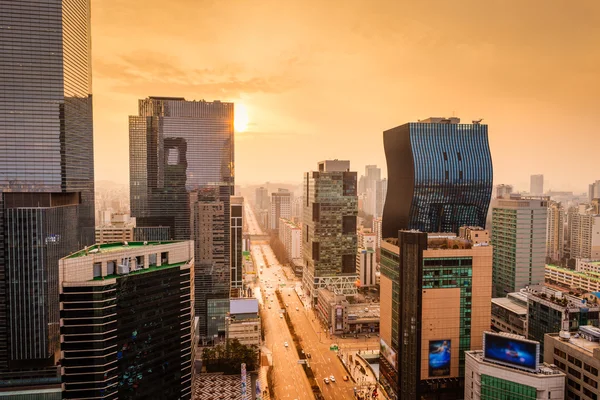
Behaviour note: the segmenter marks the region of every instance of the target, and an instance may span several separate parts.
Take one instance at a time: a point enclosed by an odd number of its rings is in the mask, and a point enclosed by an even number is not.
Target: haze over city
[[[303,172],[314,168],[316,160],[338,158],[351,160],[353,169],[361,171],[365,164],[378,164],[386,171],[381,132],[404,123],[434,116],[459,116],[465,124],[481,118],[488,125],[495,183],[512,183],[519,191],[529,188],[529,174],[544,173],[547,189],[583,192],[596,177],[594,157],[582,156],[581,149],[600,147],[598,104],[600,53],[595,50],[600,39],[600,3],[593,0],[573,2],[567,1],[436,1],[232,1],[186,0],[137,2],[124,0],[92,0],[93,76],[96,181],[106,179],[128,183],[128,116],[137,114],[137,100],[149,96],[183,96],[187,99],[233,101],[236,108],[236,183],[286,182],[299,183]]]

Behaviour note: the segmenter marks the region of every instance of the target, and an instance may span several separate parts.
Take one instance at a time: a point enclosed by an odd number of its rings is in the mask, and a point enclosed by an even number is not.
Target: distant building
[[[366,287],[375,286],[377,282],[376,274],[377,270],[376,249],[376,234],[365,228],[360,228],[357,233],[358,245],[356,260],[358,280],[360,287]]]
[[[257,209],[260,210],[268,210],[269,208],[269,200],[268,189],[264,187],[260,187],[256,189],[255,194],[255,204]]]
[[[499,198],[510,197],[514,190],[512,185],[503,184],[499,184],[494,187],[494,194],[493,198]]]
[[[243,284],[244,280],[243,271],[243,230],[244,208],[244,198],[240,196],[232,196],[230,200],[230,229],[231,269],[230,287],[231,297],[243,297]]]
[[[600,214],[597,209],[598,201],[589,205],[580,205],[575,212],[574,209],[569,215],[569,219],[570,257],[572,259],[584,258],[585,259],[600,259]]]
[[[502,297],[509,293],[514,292],[528,285],[542,283],[544,279],[544,269],[546,253],[546,229],[548,206],[548,197],[512,197],[508,199],[497,199],[493,201],[492,222],[492,243],[494,247],[494,297]]]
[[[531,175],[530,180],[530,195],[535,196],[540,196],[544,194],[544,177],[541,173],[536,175]]]
[[[307,172],[304,177],[303,243],[302,247],[304,263],[303,285],[315,303],[318,289],[332,287],[344,294],[355,294],[357,241],[356,232],[357,202],[356,183],[357,173],[350,171],[350,161],[327,160],[318,163],[318,171]]]
[[[591,203],[594,199],[596,199],[600,198],[600,180],[596,180],[596,181],[589,185],[588,197],[588,201]]]
[[[388,169],[388,191],[384,208],[382,238],[396,237],[399,230],[415,229],[424,232],[458,232],[459,227],[467,225],[485,227],[487,213],[492,192],[492,162],[488,139],[488,126],[477,121],[472,124],[460,124],[460,118],[430,118],[422,121],[408,123],[384,132],[384,145]]]
[[[519,291],[514,293],[508,293],[506,297],[492,298],[491,321],[492,329],[497,332],[502,332],[520,335],[527,337],[527,313],[528,307],[527,296]]]
[[[545,335],[544,362],[556,365],[558,369],[565,373],[567,378],[566,394],[565,399],[598,399],[600,383],[599,375],[600,367],[600,330],[596,326],[579,326],[577,334],[565,335],[557,333],[549,333]]]
[[[551,260],[559,262],[563,259],[565,240],[564,242],[565,219],[565,212],[561,204],[561,203],[550,201],[548,206],[547,223],[546,248],[546,257]]]
[[[270,206],[269,229],[277,231],[279,228],[279,218],[290,219],[291,217],[291,209],[292,195],[288,190],[284,189],[279,189],[278,192],[272,193]]]
[[[288,220],[282,218],[279,223],[279,238],[285,248],[288,258],[291,262],[302,259],[302,232],[300,227]]]
[[[466,351],[465,399],[476,400],[511,399],[528,400],[564,400],[565,386],[565,374],[552,364],[538,364],[536,358],[537,342],[524,340],[521,336],[516,335],[487,333],[485,339],[484,350]],[[519,352],[520,358],[507,355],[516,348]]]
[[[158,226],[156,227],[136,227],[133,229],[134,233],[134,241],[167,241],[172,239],[170,231],[170,227],[166,226],[164,227]]]
[[[465,373],[465,351],[482,349],[483,332],[490,327],[491,316],[490,312],[492,276],[492,247],[487,244],[475,244],[465,238],[448,233],[424,233],[413,231],[400,231],[397,239],[389,238],[382,242],[380,292],[381,317],[380,381],[382,388],[390,399],[444,398],[453,399],[462,398]],[[441,365],[427,364],[433,353],[443,349],[448,354]]]
[[[576,268],[575,270],[553,265],[545,265],[545,281],[548,283],[553,284],[566,289],[567,290],[575,290],[580,289],[589,292],[595,292],[600,291],[600,273],[597,272],[580,269],[581,263],[589,262],[591,264],[598,264],[600,261],[591,261],[578,259]]]
[[[373,221],[373,225],[372,230],[374,234],[375,232],[376,238],[376,249],[378,252],[381,247],[382,233],[382,219],[380,218],[374,218]]]
[[[228,319],[227,334],[228,339],[237,339],[241,344],[249,346],[256,346],[257,351],[261,344],[261,320],[259,314],[259,309],[258,300],[254,298],[246,298],[242,299],[230,299],[230,310]]]
[[[178,241],[160,244],[135,242],[127,244],[100,244],[88,247],[60,260],[59,290],[61,301],[60,307],[61,365],[65,399],[128,398],[150,398],[159,393],[162,398],[190,399],[193,376],[192,363],[195,353],[193,304],[194,278],[194,247],[192,241]]]
[[[345,295],[341,294],[337,294],[325,288],[322,288],[317,290],[317,297],[316,310],[317,314],[332,334],[365,333],[374,333],[379,332],[380,312],[380,308],[379,304],[364,303],[350,303]]]

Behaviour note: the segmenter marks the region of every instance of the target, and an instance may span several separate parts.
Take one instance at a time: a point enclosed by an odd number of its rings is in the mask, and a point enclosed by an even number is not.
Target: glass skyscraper
[[[402,125],[384,132],[384,144],[388,170],[388,190],[383,215],[382,237],[396,237],[400,229],[415,229],[425,232],[457,232],[461,226],[475,226],[484,227],[491,195],[493,173],[487,126],[475,120],[472,124],[461,124],[458,118],[431,118],[426,120]]]
[[[130,145],[130,181],[131,215],[136,217],[138,226],[169,227],[173,239],[180,240],[191,239],[195,240],[196,315],[199,319],[200,336],[208,335],[207,301],[211,299],[228,299],[230,287],[230,197],[234,192],[234,103],[195,101],[187,101],[183,98],[150,97],[139,101],[139,115],[129,117]]]
[[[94,241],[94,188],[91,65],[90,0],[0,1],[0,386],[11,387],[61,384],[57,365],[59,349],[58,259]]]

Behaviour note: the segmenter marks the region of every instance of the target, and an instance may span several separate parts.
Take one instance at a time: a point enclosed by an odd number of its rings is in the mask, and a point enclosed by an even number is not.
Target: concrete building
[[[462,399],[465,373],[465,351],[482,349],[483,332],[489,329],[491,318],[492,258],[493,248],[487,244],[474,244],[468,240],[450,233],[429,234],[413,231],[400,231],[398,239],[389,238],[382,242],[380,290],[381,321],[380,380],[382,388],[390,399],[432,399],[436,398]],[[431,347],[442,343],[452,349],[447,368],[439,369],[427,367]]]
[[[532,284],[538,284],[544,282],[544,269],[546,253],[546,229],[548,206],[548,198],[542,197],[513,197],[509,199],[497,199],[493,201],[492,222],[492,243],[494,247],[494,266],[493,271],[494,297],[501,297]]]
[[[356,234],[358,209],[356,188],[357,174],[350,171],[350,161],[328,160],[318,163],[318,171],[307,172],[304,177],[303,241],[302,246],[304,264],[303,279],[304,288],[316,303],[317,288],[333,288],[342,294],[355,294],[357,238]]]
[[[268,210],[270,209],[269,204],[269,200],[268,189],[264,187],[260,187],[256,189],[255,194],[255,205],[258,211],[259,210]]]
[[[83,399],[150,398],[159,393],[162,398],[190,399],[193,377],[192,362],[195,354],[193,301],[194,297],[194,241],[178,241],[169,243],[133,242],[127,244],[100,244],[88,247],[61,259],[59,263],[60,320],[61,366],[65,399]]]
[[[240,196],[232,196],[230,199],[230,238],[231,260],[230,297],[242,297],[244,288],[243,256],[244,244],[243,232],[244,218],[244,198]]]
[[[519,291],[514,293],[509,293],[506,297],[492,298],[491,317],[491,323],[493,331],[515,334],[523,336],[527,336],[527,313],[528,307],[527,296]]]
[[[510,197],[510,196],[513,192],[513,186],[511,185],[503,184],[499,184],[494,187],[494,191],[493,198],[499,198]]]
[[[296,260],[302,260],[302,232],[301,228],[289,220],[281,218],[279,225],[279,240],[283,243],[287,253],[288,258],[292,263]]]
[[[493,400],[498,399],[533,400],[564,400],[565,380],[565,374],[552,364],[542,364],[534,370],[522,367],[524,363],[516,362],[496,362],[494,358],[487,358],[493,356],[498,344],[494,342],[492,351],[480,350],[466,352],[466,371],[464,400]],[[502,336],[495,337],[491,335],[486,337],[485,347],[491,346],[486,341],[493,340],[523,349],[535,348],[535,342],[524,341],[521,337],[516,335],[502,334]]]
[[[588,259],[600,259],[600,214],[597,210],[598,201],[589,205],[580,205],[576,212],[572,212],[569,216],[570,258],[573,259],[583,258]]]
[[[380,218],[374,218],[373,221],[373,225],[372,230],[374,234],[375,232],[376,238],[376,245],[377,259],[379,262],[379,255],[381,247],[382,233],[382,219]]]
[[[600,180],[596,180],[596,181],[589,185],[588,196],[588,200],[590,203],[595,199],[600,198]]]
[[[588,271],[578,269],[574,270],[554,265],[545,265],[545,282],[565,288],[567,290],[575,290],[580,289],[584,291],[591,292],[600,291],[600,273],[596,272],[592,270]],[[591,264],[600,264],[599,260],[593,262],[587,261]],[[581,261],[582,260],[577,260],[579,266]]]
[[[546,248],[546,258],[555,262],[559,262],[563,259],[565,240],[564,242],[565,220],[565,211],[560,202],[550,201],[548,206],[547,223]]]
[[[358,247],[356,259],[358,281],[361,287],[368,287],[375,286],[377,282],[376,274],[377,270],[376,251],[376,234],[369,229],[360,227],[357,232]]]
[[[531,175],[530,180],[530,195],[535,196],[540,196],[544,194],[544,178],[543,174],[538,174],[536,175]]]
[[[227,334],[228,339],[238,339],[241,344],[249,346],[256,346],[257,351],[261,344],[261,320],[259,314],[259,309],[258,300],[254,298],[247,298],[243,299],[234,299],[230,300],[230,310],[228,319]]]
[[[270,210],[269,225],[269,229],[277,231],[279,228],[279,222],[280,218],[287,219],[289,220],[291,217],[291,213],[292,193],[285,189],[279,189],[278,192],[272,193],[271,197]]]
[[[581,326],[576,335],[566,335],[559,333],[550,333],[545,335],[544,362],[555,365],[566,374],[567,380],[565,399],[597,400],[599,395],[600,375],[600,329],[593,326]]]
[[[134,233],[134,241],[162,241],[173,240],[170,232],[170,227],[166,226],[158,226],[156,227],[136,227],[133,229]]]
[[[374,333],[379,332],[380,316],[380,308],[379,304],[364,303],[350,303],[345,295],[339,294],[324,288],[317,290],[318,296],[316,307],[317,314],[327,327],[332,334],[343,334]]]

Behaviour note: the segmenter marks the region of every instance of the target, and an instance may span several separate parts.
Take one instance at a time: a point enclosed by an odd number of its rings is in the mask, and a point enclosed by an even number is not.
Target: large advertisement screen
[[[391,365],[397,372],[397,353],[382,339],[380,339],[380,352]]]
[[[523,339],[516,338],[485,332],[484,335],[484,357],[486,360],[531,371],[537,371],[538,367],[539,343]]]
[[[451,340],[437,340],[429,342],[429,377],[441,377],[450,375],[451,355]]]

